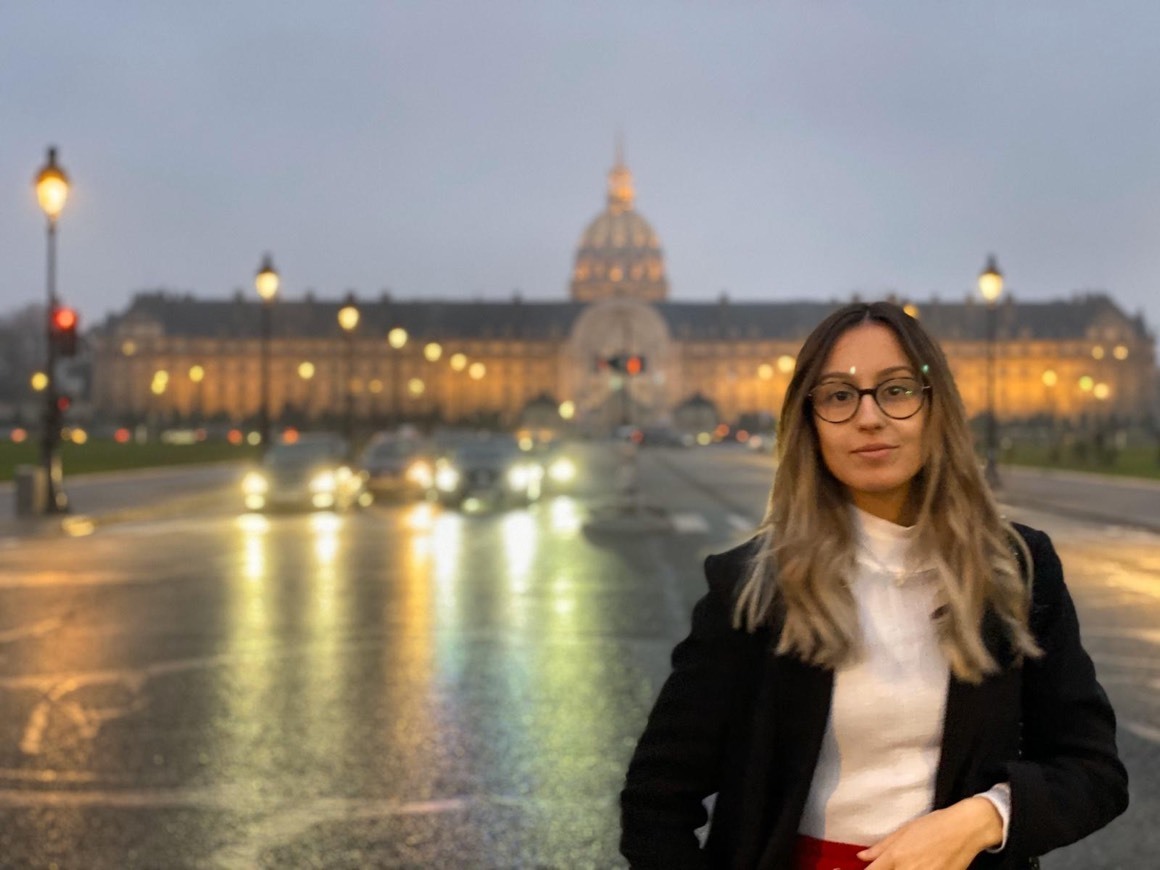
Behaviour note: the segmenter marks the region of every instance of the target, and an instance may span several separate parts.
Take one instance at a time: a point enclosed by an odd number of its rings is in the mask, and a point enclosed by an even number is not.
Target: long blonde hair
[[[847,493],[823,462],[809,398],[836,340],[850,328],[866,322],[880,323],[893,331],[914,369],[930,387],[924,435],[924,463],[909,489],[918,527],[917,546],[933,561],[939,579],[942,603],[936,623],[940,646],[957,678],[976,683],[998,667],[982,640],[981,625],[988,606],[998,618],[1016,656],[1041,654],[1027,626],[1031,584],[1022,576],[1020,558],[1030,572],[1031,560],[1021,536],[1002,517],[977,464],[963,404],[943,352],[917,321],[892,302],[850,303],[832,313],[813,330],[800,351],[780,416],[776,451],[778,465],[764,518],[758,530],[759,546],[740,589],[734,612],[734,624],[750,631],[770,622],[778,607],[785,613],[776,649],[824,667],[836,668],[856,660],[860,650],[857,610],[848,582],[854,569],[855,533]]]

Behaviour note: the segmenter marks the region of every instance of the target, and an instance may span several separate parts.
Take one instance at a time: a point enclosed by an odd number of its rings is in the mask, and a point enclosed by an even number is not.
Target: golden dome
[[[578,301],[592,301],[615,297],[634,298],[647,301],[660,301],[667,297],[667,280],[665,276],[662,250],[656,234],[650,225],[634,208],[635,193],[631,173],[621,158],[618,148],[617,159],[608,177],[608,203],[606,209],[592,221],[584,231],[577,251],[571,284],[571,297]]]

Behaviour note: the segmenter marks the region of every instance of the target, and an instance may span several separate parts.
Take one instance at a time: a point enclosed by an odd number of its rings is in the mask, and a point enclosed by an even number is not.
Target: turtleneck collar
[[[868,513],[851,504],[851,513],[855,530],[858,560],[874,571],[887,574],[898,580],[925,567],[916,564],[917,555],[914,551],[918,533],[918,526],[902,526]]]

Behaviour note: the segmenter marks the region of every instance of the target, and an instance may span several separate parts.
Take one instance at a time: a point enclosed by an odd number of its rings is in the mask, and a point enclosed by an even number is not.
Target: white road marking
[[[729,513],[727,516],[727,521],[731,528],[740,532],[753,532],[757,525],[754,521],[747,517],[736,513]]]
[[[670,520],[675,531],[682,534],[701,533],[705,533],[709,531],[709,524],[701,514],[697,513],[675,513],[670,515]]]
[[[1137,736],[1149,741],[1160,744],[1160,728],[1155,727],[1150,725],[1129,720],[1120,720],[1124,729]]]

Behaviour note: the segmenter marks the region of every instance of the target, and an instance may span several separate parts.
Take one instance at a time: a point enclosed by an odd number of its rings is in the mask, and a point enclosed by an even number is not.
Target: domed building
[[[355,329],[345,333],[338,320],[343,297],[279,299],[269,312],[269,390],[263,391],[263,303],[256,293],[237,292],[233,298],[203,299],[160,292],[138,294],[128,309],[92,331],[92,406],[98,418],[128,425],[215,420],[240,425],[260,420],[263,401],[277,424],[322,427],[354,422],[362,434],[400,423],[543,427],[554,418],[595,436],[625,425],[710,429],[713,422],[769,424],[781,408],[804,336],[840,302],[808,298],[794,301],[670,300],[661,245],[651,225],[634,209],[634,182],[619,150],[608,176],[607,206],[585,229],[575,256],[570,299],[511,300],[397,299],[388,294],[354,300],[362,314]],[[987,338],[994,329],[995,416],[1004,421],[1040,419],[1072,427],[1158,417],[1154,337],[1140,315],[1130,316],[1104,294],[1019,303],[1009,292],[993,311],[971,295],[959,301],[929,300],[912,309],[942,342],[971,415],[987,408]]]
[[[656,234],[648,221],[634,209],[635,194],[632,176],[618,148],[616,162],[609,174],[607,207],[585,229],[577,250],[571,285],[571,297],[574,301],[590,302],[614,298],[625,298],[648,302],[658,302],[667,299],[668,285],[664,270],[663,253]]]

